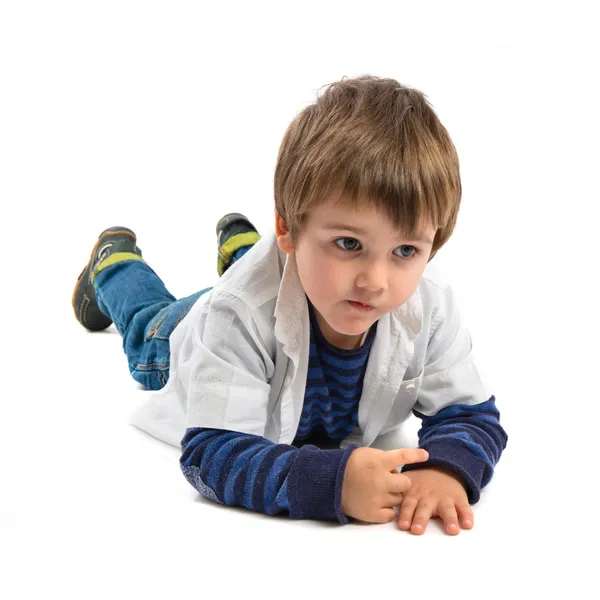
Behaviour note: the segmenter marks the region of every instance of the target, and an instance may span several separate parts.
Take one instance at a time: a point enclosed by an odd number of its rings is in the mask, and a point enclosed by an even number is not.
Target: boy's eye
[[[335,244],[339,247],[344,250],[352,251],[357,249],[360,244],[356,239],[348,237],[340,238],[335,240]]]
[[[394,252],[399,251],[401,252],[396,254],[396,255],[401,257],[402,258],[410,258],[414,256],[414,255],[418,253],[418,251],[414,246],[406,245],[402,245],[395,249]],[[407,250],[412,251],[408,255],[403,253],[403,250]]]
[[[360,242],[354,238],[348,237],[335,239],[335,244],[341,249],[347,251],[357,251],[360,247]],[[415,258],[419,251],[416,247],[409,245],[403,245],[398,247],[394,250],[394,254],[400,258],[407,259]]]

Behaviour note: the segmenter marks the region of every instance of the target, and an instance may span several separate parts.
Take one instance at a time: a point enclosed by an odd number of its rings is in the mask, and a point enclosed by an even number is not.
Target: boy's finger
[[[386,507],[392,507],[399,506],[401,503],[403,498],[402,494],[388,494],[387,496],[387,500]]]
[[[420,535],[424,533],[428,523],[433,513],[434,505],[429,501],[421,500],[417,506],[414,515],[411,527],[411,531],[413,534]]]
[[[377,518],[376,523],[389,523],[395,519],[395,512],[394,508],[389,507],[385,507],[380,510]]]
[[[456,505],[458,515],[461,525],[465,529],[471,529],[474,525],[474,515],[470,505],[466,503]]]
[[[413,520],[413,517],[418,501],[415,497],[405,497],[400,505],[400,509],[398,519],[398,527],[402,530],[408,531],[410,527]]]
[[[439,515],[442,519],[445,525],[446,534],[457,535],[460,531],[458,523],[458,518],[456,509],[453,501],[449,500],[445,500],[440,503],[440,505],[438,509]]]
[[[411,479],[405,475],[397,472],[393,472],[389,474],[388,487],[388,491],[393,494],[404,493],[408,491],[411,487],[412,483]]]
[[[427,460],[429,456],[427,452],[423,449],[415,448],[405,448],[401,449],[393,450],[386,452],[391,468],[395,468],[407,464],[423,462]]]

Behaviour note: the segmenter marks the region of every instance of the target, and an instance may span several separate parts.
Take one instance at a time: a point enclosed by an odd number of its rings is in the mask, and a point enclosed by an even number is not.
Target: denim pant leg
[[[112,319],[123,340],[123,348],[127,357],[129,369],[133,378],[149,390],[162,389],[168,380],[170,364],[169,338],[175,328],[188,313],[197,299],[213,287],[209,287],[178,300],[167,290],[163,282],[149,265],[142,261],[125,260],[106,267],[96,275],[94,282],[96,297],[100,310]],[[252,246],[246,246],[239,249],[231,259],[231,264],[243,257]]]
[[[187,314],[198,297],[210,289],[206,289],[178,300],[167,290],[163,282],[147,263],[140,261],[122,261],[109,266],[98,273],[94,281],[96,296],[100,310],[112,319],[123,340],[123,348],[128,360],[129,370],[134,379],[150,390],[158,390],[164,386],[168,378],[170,362],[169,337],[175,327]]]

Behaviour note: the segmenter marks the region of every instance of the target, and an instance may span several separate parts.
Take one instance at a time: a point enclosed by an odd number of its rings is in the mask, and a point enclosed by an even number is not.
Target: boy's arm
[[[488,401],[474,405],[457,404],[444,408],[434,415],[428,416],[413,410],[414,414],[423,420],[421,428],[418,433],[419,439],[419,447],[428,450],[429,458],[426,462],[415,465],[407,465],[402,468],[403,472],[418,468],[441,466],[449,469],[461,477],[465,485],[469,502],[474,505],[479,499],[481,490],[491,479],[494,467],[507,443],[507,436],[499,421],[500,416],[495,404],[495,398],[493,395]]]
[[[454,293],[449,285],[440,290],[441,295],[437,302],[439,308],[433,317],[422,382],[413,413],[423,421],[419,434],[419,446],[429,451],[429,461],[413,466],[404,466],[403,471],[434,466],[441,466],[449,469],[460,476],[464,482],[470,503],[478,502],[482,488],[490,481],[494,468],[507,444],[507,435],[500,423],[500,415],[495,404],[495,397],[487,393],[474,362],[470,333],[462,322]]]
[[[342,485],[346,464],[351,452],[357,446],[352,445],[345,449],[322,450],[312,445],[306,445],[299,449],[288,444],[276,444],[260,436],[231,431],[205,428],[189,428],[182,441],[181,468],[188,482],[204,496],[214,501],[228,505],[234,505],[269,514],[287,514],[290,518],[303,519],[337,520],[344,525],[349,522],[341,509]]]

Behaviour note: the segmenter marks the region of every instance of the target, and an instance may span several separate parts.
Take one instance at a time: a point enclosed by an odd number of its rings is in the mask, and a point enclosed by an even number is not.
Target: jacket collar
[[[283,253],[284,261],[283,272],[280,285],[274,313],[275,319],[275,336],[282,344],[284,352],[294,360],[299,355],[305,340],[307,347],[309,340],[304,338],[309,330],[309,321],[308,306],[304,289],[299,278],[295,254],[286,254],[278,250],[280,260]],[[300,326],[304,323],[305,327]]]
[[[414,355],[415,347],[415,339],[422,329],[423,321],[423,312],[421,299],[418,289],[404,304],[380,318],[375,339],[371,350],[363,384],[363,391],[359,405],[358,423],[362,431],[362,446],[370,446],[381,430],[395,401],[406,371]]]

